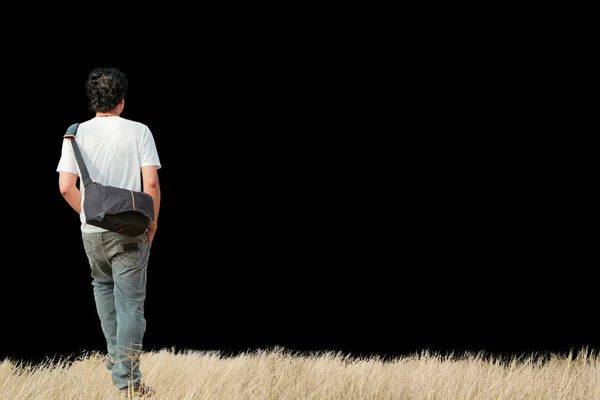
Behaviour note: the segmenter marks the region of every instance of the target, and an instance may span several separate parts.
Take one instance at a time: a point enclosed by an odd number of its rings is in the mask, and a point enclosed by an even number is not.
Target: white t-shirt
[[[154,165],[161,168],[158,154],[153,136],[149,128],[144,124],[117,116],[95,117],[79,124],[75,139],[78,145],[92,181],[111,186],[137,191],[142,191],[141,167]],[[61,156],[56,172],[67,171],[81,176],[71,144],[69,139],[63,139]],[[80,220],[82,232],[90,233],[107,231],[104,229],[86,224],[83,208],[83,201],[85,194],[85,187],[80,179],[80,187],[82,196]]]

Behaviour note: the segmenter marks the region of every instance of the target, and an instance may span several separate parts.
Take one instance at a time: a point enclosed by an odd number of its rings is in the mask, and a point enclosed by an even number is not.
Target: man
[[[75,138],[92,180],[107,185],[150,193],[154,203],[154,220],[146,233],[136,237],[130,237],[87,224],[83,210],[84,184],[77,185],[80,174],[69,138],[63,140],[61,157],[57,169],[59,173],[59,189],[65,200],[80,216],[83,245],[89,261],[95,304],[107,345],[106,367],[112,371],[112,382],[119,389],[148,397],[154,393],[154,389],[143,382],[139,362],[146,325],[144,316],[147,270],[150,251],[156,232],[160,203],[160,191],[158,171],[161,167],[153,135],[145,124],[120,117],[123,111],[128,87],[128,80],[125,74],[117,68],[96,68],[90,72],[85,86],[89,102],[89,108],[96,116],[80,124]]]

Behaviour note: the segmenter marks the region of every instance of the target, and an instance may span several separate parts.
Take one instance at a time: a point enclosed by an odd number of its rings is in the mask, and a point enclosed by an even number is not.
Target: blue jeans
[[[109,358],[115,361],[112,371],[112,382],[118,389],[125,389],[130,385],[135,385],[141,382],[141,373],[139,365],[139,356],[142,350],[143,339],[146,328],[146,321],[144,315],[144,303],[146,296],[147,268],[151,246],[148,242],[146,233],[136,237],[131,237],[112,232],[82,233],[83,244],[90,264],[93,290],[97,312],[106,341]]]

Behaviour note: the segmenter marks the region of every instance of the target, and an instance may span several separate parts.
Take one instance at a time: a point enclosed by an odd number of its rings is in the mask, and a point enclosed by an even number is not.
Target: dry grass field
[[[142,353],[141,363],[145,381],[157,390],[152,399],[173,400],[312,400],[410,399],[445,400],[534,400],[600,400],[600,360],[594,351],[585,350],[561,356],[553,355],[518,357],[507,359],[468,353],[444,355],[427,352],[396,358],[363,358],[330,352],[310,353],[296,353],[279,348],[225,356],[217,352],[208,352],[164,350]],[[69,360],[56,360],[38,364],[18,363],[6,358],[0,365],[0,400],[94,400],[125,399],[130,396],[121,393],[111,385],[110,372],[104,367],[104,354],[91,353]]]

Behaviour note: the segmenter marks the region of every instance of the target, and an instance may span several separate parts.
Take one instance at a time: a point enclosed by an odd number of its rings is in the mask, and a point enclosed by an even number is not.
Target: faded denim
[[[130,237],[116,232],[82,233],[83,244],[90,264],[94,298],[103,333],[106,339],[108,355],[111,360],[115,360],[114,366],[111,370],[113,384],[120,389],[125,389],[130,385],[141,383],[141,374],[139,362],[146,325],[144,314],[144,304],[146,296],[147,269],[151,245],[149,244],[146,233],[136,237]]]

